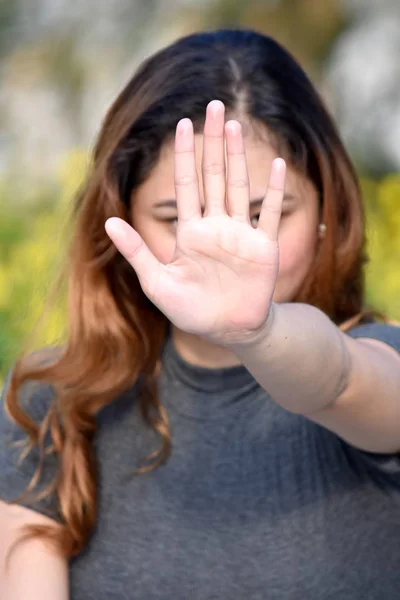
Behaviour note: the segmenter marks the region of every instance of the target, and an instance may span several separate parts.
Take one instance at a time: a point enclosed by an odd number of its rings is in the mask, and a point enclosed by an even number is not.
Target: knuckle
[[[176,176],[175,179],[175,185],[179,187],[186,187],[190,186],[194,184],[196,180],[194,176],[192,175],[183,175],[181,176]]]
[[[234,178],[229,181],[229,184],[231,188],[240,189],[246,189],[248,186],[248,180],[245,178]]]
[[[271,214],[276,215],[280,215],[282,210],[281,207],[273,204],[266,204],[263,208],[264,211]]]
[[[214,162],[216,163],[210,163],[204,164],[203,168],[203,172],[207,175],[220,175],[225,173],[225,165],[220,163]]]

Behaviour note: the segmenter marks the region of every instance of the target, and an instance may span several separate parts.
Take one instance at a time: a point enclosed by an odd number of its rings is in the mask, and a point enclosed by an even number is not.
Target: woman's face
[[[312,183],[303,176],[288,166],[285,194],[279,236],[280,259],[278,279],[274,296],[275,302],[290,302],[296,295],[310,268],[316,248],[318,237],[319,211],[317,193]],[[161,151],[159,160],[146,181],[135,190],[132,199],[132,224],[158,260],[165,264],[170,261],[174,253],[177,212],[175,201],[174,176],[174,142],[165,143]],[[265,140],[253,134],[251,128],[245,135],[246,155],[250,186],[250,213],[252,225],[256,226],[262,199],[265,193],[272,161],[277,156],[273,146]],[[202,152],[202,134],[195,134],[197,168],[199,179],[200,194],[203,201],[201,166]]]

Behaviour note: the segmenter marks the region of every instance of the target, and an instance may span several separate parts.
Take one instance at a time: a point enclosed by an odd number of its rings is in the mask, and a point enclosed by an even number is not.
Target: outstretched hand
[[[251,226],[249,214],[249,185],[242,131],[239,122],[232,120],[225,123],[224,105],[217,100],[208,104],[204,132],[202,169],[204,188],[204,212],[202,213],[195,159],[193,125],[189,119],[182,119],[177,126],[175,142],[175,182],[178,217],[175,251],[170,264],[163,264],[158,261],[136,231],[126,222],[118,218],[109,218],[104,226],[111,240],[135,270],[144,292],[175,326],[184,331],[197,334],[221,345],[244,340],[261,330],[267,322],[277,277],[279,261],[278,234],[284,192],[286,165],[280,157],[273,162],[267,190],[262,205],[257,228]]]

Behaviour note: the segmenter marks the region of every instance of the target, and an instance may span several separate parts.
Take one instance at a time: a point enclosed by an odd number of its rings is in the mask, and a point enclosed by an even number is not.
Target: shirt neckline
[[[248,404],[252,404],[254,396],[260,397],[259,391],[265,393],[251,374],[243,364],[230,367],[208,368],[192,364],[185,360],[177,350],[170,334],[165,343],[161,361],[160,390],[164,397],[163,390],[169,390],[162,401],[177,412],[194,418],[211,419]]]

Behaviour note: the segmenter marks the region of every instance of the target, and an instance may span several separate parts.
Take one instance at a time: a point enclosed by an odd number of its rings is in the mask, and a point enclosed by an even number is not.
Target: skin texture
[[[344,334],[322,313],[312,306],[290,303],[310,266],[317,245],[318,209],[317,196],[311,184],[276,157],[271,144],[251,135],[250,128],[246,137],[247,167],[240,124],[234,120],[224,125],[223,105],[214,101],[208,106],[204,137],[194,136],[190,121],[185,119],[178,124],[175,148],[165,145],[159,162],[149,179],[134,195],[132,216],[135,229],[119,219],[109,219],[104,227],[116,246],[136,271],[144,291],[172,322],[178,349],[184,357],[198,364],[217,367],[242,362],[279,405],[306,415],[359,448],[380,452],[393,452],[400,449],[400,359],[397,353],[382,343],[369,340],[353,340]],[[13,508],[0,502],[0,527],[3,542],[0,548],[0,580],[3,596],[9,600],[51,599],[60,600],[68,597],[67,564],[38,542],[16,551],[8,573],[4,567],[4,557],[24,524],[45,523],[44,518],[22,507]],[[177,198],[177,208],[155,207],[156,203]],[[251,200],[264,197],[258,222],[259,207],[249,208]],[[226,135],[228,175],[225,179],[224,130]],[[179,212],[178,228],[173,222]],[[271,171],[266,195],[267,174]],[[205,350],[209,363],[202,358]]]
[[[287,164],[285,191],[279,228],[279,269],[273,299],[278,302],[289,302],[296,294],[309,270],[318,242],[319,211],[317,193],[311,182]],[[132,198],[132,224],[156,258],[163,264],[168,264],[173,256],[176,242],[177,216],[175,182],[174,178],[175,144],[173,140],[163,146],[158,162],[147,179],[135,192]],[[243,125],[244,140],[249,186],[249,215],[251,224],[256,228],[273,161],[278,157],[270,136],[262,124],[253,123],[250,127],[245,121]],[[174,341],[182,356],[190,362],[206,367],[230,366],[239,362],[238,357],[227,348],[211,342],[200,335],[195,335],[173,326]],[[203,211],[205,203],[204,179],[202,165],[204,144],[202,134],[196,134],[194,138],[196,167],[199,183],[200,201]]]
[[[165,192],[159,185],[168,181],[168,149],[160,161],[158,175],[148,185],[154,187],[144,193],[144,185],[134,207],[135,229],[120,219],[111,217],[105,225],[108,235],[136,272],[144,292],[172,323],[178,348],[185,359],[207,366],[201,357],[202,351],[207,353],[209,366],[227,365],[234,354],[278,405],[290,411],[299,413],[317,422],[360,449],[384,453],[400,450],[400,357],[394,349],[376,340],[355,340],[345,334],[321,311],[310,305],[290,302],[309,268],[316,248],[318,215],[316,194],[301,177],[289,172],[287,176],[285,163],[270,152],[270,176],[257,224],[253,221],[249,206],[253,194],[259,194],[263,185],[263,164],[269,148],[248,140],[247,162],[241,125],[236,120],[226,122],[222,102],[214,101],[208,104],[204,129],[201,170],[203,186],[199,186],[198,167],[192,123],[184,118],[177,126],[173,166],[178,218],[176,231],[164,236],[163,223],[157,225],[159,234],[150,228],[156,217],[141,218],[152,205],[151,196]],[[298,205],[289,216],[283,216],[285,190],[297,198]],[[217,344],[223,348],[212,355],[207,346],[199,348],[199,338],[207,344]]]
[[[7,600],[69,600],[68,569],[67,560],[56,555],[54,551],[42,542],[38,540],[29,540],[16,546],[14,551],[9,555],[9,551],[20,538],[21,530],[28,525],[47,525],[58,527],[52,520],[25,507],[9,505],[0,500],[0,598]],[[6,568],[6,560],[9,556],[8,566]]]

